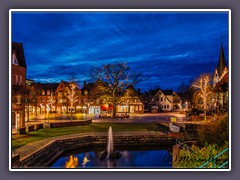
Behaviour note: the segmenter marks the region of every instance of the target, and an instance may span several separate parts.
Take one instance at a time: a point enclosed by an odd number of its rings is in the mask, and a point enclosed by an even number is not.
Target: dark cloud
[[[171,12],[163,13],[159,12],[139,13],[123,12],[117,13],[111,12],[102,12],[94,13],[86,12],[56,13],[36,12],[32,13],[14,12],[12,18],[12,40],[24,43],[25,54],[28,68],[27,75],[38,81],[58,81],[67,79],[70,73],[77,73],[79,81],[88,80],[89,67],[117,61],[127,62],[130,66],[132,70],[141,70],[146,80],[137,86],[143,89],[157,85],[163,88],[168,88],[175,89],[182,80],[186,82],[202,73],[207,72],[212,73],[218,62],[221,38],[222,40],[226,58],[228,62],[228,14],[224,12]]]

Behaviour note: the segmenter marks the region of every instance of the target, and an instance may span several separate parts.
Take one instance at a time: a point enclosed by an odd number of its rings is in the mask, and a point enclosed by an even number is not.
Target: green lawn
[[[111,126],[113,130],[113,132],[128,131],[164,131],[167,129],[166,128],[153,123],[149,124],[145,123],[98,123],[96,124],[92,124],[84,126],[63,127],[61,128],[52,128],[42,129],[35,131],[33,131],[23,135],[12,135],[12,149],[14,149],[24,145],[28,143],[47,138],[65,135],[81,133],[92,132],[107,132],[109,127]]]

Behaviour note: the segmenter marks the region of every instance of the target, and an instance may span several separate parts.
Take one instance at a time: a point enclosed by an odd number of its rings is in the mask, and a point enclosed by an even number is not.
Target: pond
[[[137,168],[137,169],[144,168],[156,168],[160,169],[167,168],[172,168],[172,148],[152,147],[136,147],[126,148],[120,147],[115,150],[121,153],[121,157],[117,159],[113,159],[107,158],[101,160],[100,157],[105,148],[95,148],[78,150],[70,151],[65,153],[50,166],[50,168],[107,168],[128,168],[132,169]]]

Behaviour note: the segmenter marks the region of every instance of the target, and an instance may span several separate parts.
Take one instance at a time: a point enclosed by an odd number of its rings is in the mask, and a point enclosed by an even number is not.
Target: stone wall
[[[32,153],[27,156],[20,159],[20,167],[25,168],[37,168],[41,167],[42,168],[46,167],[47,168],[65,151],[89,147],[107,147],[107,136],[80,136],[82,137],[69,138],[58,140],[53,141],[49,143],[40,149]],[[139,135],[135,136],[114,136],[114,146],[127,146],[125,147],[134,146],[173,146],[175,143],[175,139],[170,137],[165,136],[147,135]]]
[[[92,123],[92,122],[91,118],[90,120],[72,120],[60,122],[44,122],[43,126],[45,127],[43,128],[54,128],[63,127],[76,126],[80,126],[87,125]]]

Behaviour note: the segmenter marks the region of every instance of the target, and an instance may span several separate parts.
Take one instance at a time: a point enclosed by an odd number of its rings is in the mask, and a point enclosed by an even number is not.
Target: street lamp
[[[50,108],[48,104],[45,106],[47,106],[46,111],[47,109],[47,117],[49,123],[49,114]]]

